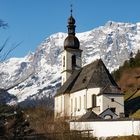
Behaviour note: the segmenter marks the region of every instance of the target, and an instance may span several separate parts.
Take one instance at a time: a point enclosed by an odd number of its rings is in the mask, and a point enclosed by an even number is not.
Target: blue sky
[[[12,52],[11,57],[15,56],[16,57],[22,57],[26,55],[30,51],[34,52],[37,47],[45,38],[54,33],[61,32],[68,32],[66,27],[67,23],[67,19],[70,14],[70,4],[73,3],[73,16],[75,17],[77,26],[76,31],[81,32],[87,31],[99,26],[103,25],[109,20],[121,22],[129,22],[133,23],[140,22],[140,0],[0,0],[0,18],[9,24],[9,27],[6,29],[0,29],[0,46],[6,38],[10,38],[8,42],[7,47],[11,47],[13,45],[17,43],[22,42],[20,46]]]

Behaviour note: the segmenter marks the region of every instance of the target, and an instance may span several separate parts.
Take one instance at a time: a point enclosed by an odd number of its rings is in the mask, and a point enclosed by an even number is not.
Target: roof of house
[[[120,89],[114,80],[101,59],[99,59],[83,67],[79,70],[75,70],[71,75],[67,81],[62,85],[58,91],[55,96],[58,96],[62,94],[68,93],[72,93],[83,89],[92,88],[96,88],[98,87],[102,89],[101,92],[102,93],[119,93],[121,92]]]
[[[103,118],[107,115],[110,115],[114,118],[116,118],[118,115],[112,111],[110,110],[112,109],[108,108],[107,109],[103,111],[103,112],[98,115],[102,118]]]
[[[90,111],[86,112],[80,119],[77,120],[82,121],[90,120],[97,119],[102,119],[102,118],[92,111]]]

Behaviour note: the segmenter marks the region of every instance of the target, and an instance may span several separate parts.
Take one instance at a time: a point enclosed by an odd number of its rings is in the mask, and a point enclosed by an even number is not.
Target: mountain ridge
[[[44,40],[39,46],[34,53],[29,54],[23,58],[12,58],[0,64],[0,68],[1,70],[0,75],[1,83],[0,88],[7,89],[13,87],[12,89],[8,90],[9,94],[16,96],[17,100],[8,101],[9,104],[13,104],[23,102],[27,100],[32,100],[41,99],[47,97],[51,94],[53,96],[56,92],[56,91],[60,86],[61,79],[60,75],[61,71],[61,52],[63,49],[63,43],[68,33],[61,33],[61,32],[52,35]],[[116,69],[123,64],[124,61],[130,59],[130,54],[132,51],[135,55],[140,48],[140,23],[135,24],[109,21],[105,25],[83,33],[77,33],[76,35],[80,41],[81,48],[83,51],[82,58],[83,66],[88,64],[97,59],[101,58],[109,70],[111,72]],[[12,66],[12,70],[10,69]]]

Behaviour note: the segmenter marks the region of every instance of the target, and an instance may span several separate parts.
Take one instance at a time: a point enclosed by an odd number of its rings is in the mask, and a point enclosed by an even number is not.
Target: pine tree
[[[135,57],[134,58],[132,52],[130,55],[130,60],[128,61],[127,59],[124,63],[123,66],[122,66],[117,70],[116,70],[113,72],[112,73],[113,76],[116,81],[120,81],[118,80],[120,79],[122,74],[123,74],[123,72],[129,69],[140,67],[140,51],[139,49]]]

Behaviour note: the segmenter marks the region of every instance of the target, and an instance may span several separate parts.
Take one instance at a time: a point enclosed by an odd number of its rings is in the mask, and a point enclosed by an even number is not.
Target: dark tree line
[[[25,136],[30,134],[34,132],[30,127],[30,122],[29,124],[28,118],[24,113],[21,108],[12,106],[4,105],[0,105],[0,136],[1,136],[13,139],[16,137],[21,136]]]
[[[124,66],[122,66],[117,70],[112,73],[113,76],[116,81],[118,81],[121,77],[124,71],[130,69],[140,67],[140,50],[139,49],[137,53],[134,58],[131,54],[131,56],[130,59],[125,61],[123,65]]]
[[[9,138],[14,139],[14,137],[20,136],[24,136],[33,132],[33,130],[31,130],[29,126],[30,126],[28,121],[24,113],[19,107],[9,106],[4,103],[1,100],[0,105],[0,136],[4,136],[6,138],[11,139]],[[18,47],[21,43],[18,43],[10,47],[10,49],[6,50],[5,49],[9,40],[9,38],[6,38],[4,42],[0,42],[0,62],[4,61],[14,49]],[[5,29],[8,27],[8,23],[7,23],[0,19],[0,30]],[[5,99],[4,98],[5,97],[2,94],[6,95],[4,94],[6,93],[2,92],[4,89],[0,89],[0,99]],[[3,96],[3,98],[2,97]]]

